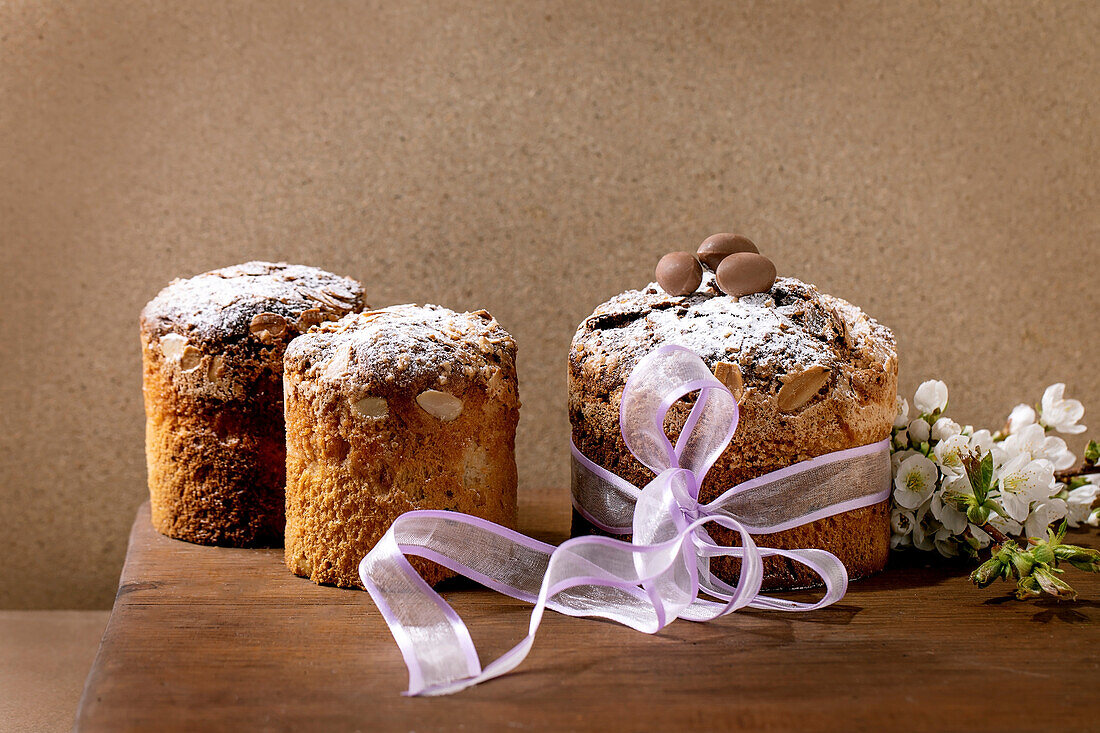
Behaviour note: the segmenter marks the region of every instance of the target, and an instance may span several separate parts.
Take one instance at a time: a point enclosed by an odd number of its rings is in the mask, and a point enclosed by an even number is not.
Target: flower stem
[[[1055,472],[1055,477],[1057,481],[1064,483],[1068,480],[1080,476],[1094,474],[1100,474],[1100,465],[1090,464],[1085,463],[1075,468],[1066,469]]]
[[[1009,541],[1011,539],[987,521],[981,528],[984,531],[998,544],[1003,544]]]

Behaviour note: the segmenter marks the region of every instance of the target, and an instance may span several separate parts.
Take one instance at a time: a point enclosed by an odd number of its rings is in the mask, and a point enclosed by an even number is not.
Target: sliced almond
[[[736,400],[740,401],[744,391],[743,379],[738,364],[721,361],[716,363],[713,371],[716,378],[730,390]]]
[[[419,394],[415,399],[421,408],[430,414],[444,422],[452,421],[458,417],[463,408],[462,400],[448,393],[430,389]]]
[[[311,308],[301,312],[297,322],[297,329],[301,332],[307,331],[312,327],[321,324],[325,319],[324,315],[319,308]]]
[[[836,308],[832,308],[829,312],[835,324],[840,339],[846,344],[851,342],[850,326],[848,322]]]
[[[810,401],[828,381],[830,372],[825,366],[815,365],[801,372],[784,375],[779,378],[784,383],[779,392],[777,401],[780,410],[784,412],[792,412],[802,407]]]
[[[334,352],[332,357],[323,372],[324,377],[331,379],[338,379],[344,376],[349,369],[351,362],[351,345],[345,343],[338,347]]]
[[[327,295],[333,298],[344,301],[354,301],[356,296],[351,290],[341,285],[334,284],[321,288],[321,291]]]
[[[492,371],[487,383],[488,393],[493,400],[498,399],[504,394],[506,386],[503,371],[499,368],[494,368]]]
[[[278,314],[267,312],[254,315],[250,325],[250,331],[254,335],[264,344],[271,344],[275,339],[284,335],[287,329],[286,319],[282,316]]]
[[[385,418],[388,414],[388,403],[384,398],[371,396],[367,396],[358,400],[349,400],[350,405],[352,412],[362,417],[373,419]]]
[[[212,358],[207,371],[207,379],[212,382],[217,382],[225,375],[225,358],[221,355],[215,355]]]
[[[182,371],[187,372],[193,371],[199,367],[202,359],[202,352],[192,346],[188,345],[183,350],[180,357],[180,367]]]
[[[184,350],[188,344],[188,339],[180,334],[170,333],[159,338],[159,343],[165,359],[178,362],[181,358]]]

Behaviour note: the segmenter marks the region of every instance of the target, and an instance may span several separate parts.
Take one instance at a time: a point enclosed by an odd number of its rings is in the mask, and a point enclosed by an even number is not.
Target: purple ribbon
[[[639,362],[623,390],[620,415],[621,432],[630,452],[657,476],[640,490],[583,457],[574,447],[574,503],[590,520],[612,531],[632,534],[632,542],[597,536],[575,537],[556,547],[476,517],[448,511],[413,511],[401,515],[359,565],[360,577],[396,639],[409,671],[409,695],[446,695],[504,674],[518,666],[528,654],[546,608],[571,616],[604,618],[653,634],[678,618],[706,622],[745,607],[782,611],[808,611],[828,606],[844,596],[849,578],[843,565],[833,554],[817,549],[783,550],[756,546],[749,530],[791,526],[883,500],[889,496],[889,445],[884,442],[807,461],[731,489],[706,506],[697,501],[704,476],[732,439],[738,420],[737,401],[697,355],[680,346],[658,348]],[[467,628],[451,607],[415,572],[405,555],[423,557],[508,596],[534,604],[526,638],[483,669]],[[782,556],[806,565],[822,578],[826,593],[818,602],[805,603],[761,595],[764,556]],[[829,481],[828,502],[802,503],[773,515],[754,516],[746,507],[789,494],[784,487],[803,478]],[[695,392],[699,394],[674,447],[663,430],[665,414],[681,397]],[[709,572],[710,558],[723,556],[741,559],[737,585],[729,585]],[[739,533],[739,547],[718,545],[705,530],[714,524]],[[577,465],[593,480],[586,485],[611,492],[577,492]],[[595,511],[585,502],[595,496],[612,497]]]

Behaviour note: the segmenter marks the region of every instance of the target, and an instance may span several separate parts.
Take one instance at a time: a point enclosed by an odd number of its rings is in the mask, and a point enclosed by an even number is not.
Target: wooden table
[[[680,621],[651,637],[611,623],[547,614],[532,653],[515,674],[445,698],[405,698],[406,671],[386,626],[367,593],[317,586],[286,571],[280,550],[245,550],[203,547],[164,538],[151,529],[147,505],[137,515],[114,609],[84,691],[77,719],[78,730],[441,730],[534,729],[538,730],[815,729],[1081,730],[1099,727],[1094,697],[1100,677],[1100,578],[1071,570],[1073,583],[1085,600],[1074,603],[1009,601],[1009,584],[978,591],[958,569],[908,565],[855,584],[840,604],[808,615],[743,611],[708,625]],[[530,607],[475,586],[455,582],[445,596],[467,622],[485,661],[506,650],[525,633]],[[520,507],[527,531],[545,540],[562,541],[569,519],[566,491],[528,493]],[[1094,532],[1076,535],[1077,542],[1096,542]]]

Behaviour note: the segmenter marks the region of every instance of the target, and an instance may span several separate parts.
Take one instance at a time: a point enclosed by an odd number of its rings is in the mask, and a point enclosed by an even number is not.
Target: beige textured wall
[[[567,484],[564,356],[575,324],[606,296],[647,282],[658,255],[724,229],[746,232],[788,272],[861,304],[899,333],[904,389],[933,374],[950,382],[957,417],[991,424],[1051,381],[1063,379],[1100,422],[1097,269],[1100,252],[1098,105],[1100,14],[1095,3],[651,3],[209,2],[50,2],[0,2],[0,607],[105,606],[111,602],[132,514],[145,495],[137,313],[168,279],[258,257],[315,264],[363,279],[373,305],[419,300],[492,311],[518,338],[523,408],[518,454],[523,485]]]

